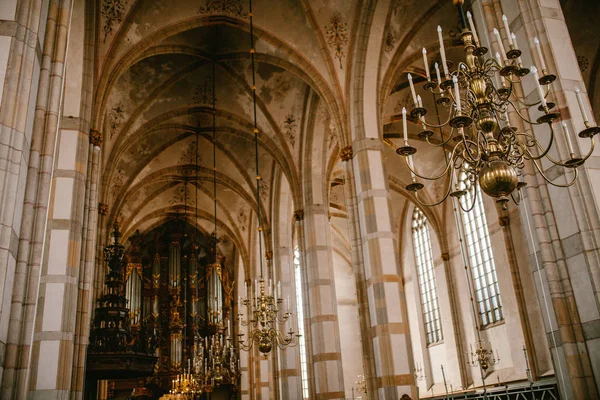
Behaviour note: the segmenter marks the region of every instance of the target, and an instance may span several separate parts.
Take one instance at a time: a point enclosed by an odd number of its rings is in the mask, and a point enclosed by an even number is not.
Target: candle
[[[500,56],[499,52],[496,52],[495,55],[496,60],[500,66],[501,68],[503,64]],[[500,74],[500,78],[502,86],[506,86],[505,84],[505,80],[503,76],[501,75]]]
[[[436,73],[436,77],[439,85],[441,83],[439,67],[437,61],[434,65],[434,66]]]
[[[566,140],[569,154],[574,154],[573,147],[569,133],[568,129],[567,124],[564,120],[561,125],[562,125],[564,135],[565,135]]]
[[[408,158],[410,168],[411,176],[412,180],[415,181],[416,179],[415,175],[413,171],[414,171],[414,166],[412,156],[413,155],[409,155]]]
[[[245,297],[247,300],[248,296],[248,285],[247,281],[244,282],[245,290]]]
[[[541,102],[543,108],[547,108],[547,106],[543,90],[539,82],[539,78],[537,70],[538,69],[534,66],[531,67],[531,72],[533,73],[533,77],[538,91]]]
[[[468,10],[466,14],[468,20],[469,26],[472,32],[474,41],[475,43],[479,43],[478,35],[477,34],[472,17],[471,13]]]
[[[508,23],[507,18],[504,14],[502,17],[503,24],[506,32],[506,34],[510,46],[516,46],[511,36],[511,32]]]
[[[460,114],[462,110],[460,99],[460,94],[459,89],[458,80],[456,76],[453,76],[452,80],[454,85],[455,93],[455,98],[457,113]]]
[[[546,69],[546,65],[543,56],[539,40],[536,36],[534,39],[534,42],[539,61],[541,68],[542,73],[546,74],[545,73]]]
[[[578,102],[579,107],[583,118],[584,122],[589,122],[587,114],[583,104],[583,102],[579,88],[575,88],[576,97]]]
[[[423,108],[422,99],[420,95],[417,95],[417,99],[418,107]]]
[[[282,282],[278,281],[277,286],[277,297],[280,298],[281,296],[281,283]]]
[[[513,43],[515,49],[518,49],[518,47],[516,39],[516,35],[513,33],[511,33],[511,35]],[[522,60],[520,56],[517,59],[517,63],[520,65],[522,65]]]
[[[417,101],[416,94],[413,82],[412,76],[409,72],[408,75],[408,79],[411,92],[413,100],[413,102],[415,105],[416,106],[418,105]]]
[[[406,109],[404,106],[402,109],[403,127],[403,135],[405,144],[409,143],[408,142],[407,124],[406,115]]]
[[[505,60],[506,54],[506,53],[499,31],[495,28],[494,27],[493,32],[496,38],[500,52],[502,56],[502,60]]]
[[[450,74],[448,74],[446,59],[446,56],[444,47],[442,34],[442,30],[441,26],[438,25],[437,29],[439,42],[440,44],[440,52],[442,61],[442,65],[444,73],[446,77]]]
[[[424,65],[426,73],[427,79],[429,81],[431,81],[431,79],[429,67],[427,57],[427,52],[425,48],[423,48],[422,51],[423,55]]]

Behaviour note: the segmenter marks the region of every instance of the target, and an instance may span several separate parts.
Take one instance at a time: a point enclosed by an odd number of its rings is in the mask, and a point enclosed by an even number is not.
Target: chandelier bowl
[[[518,182],[518,176],[515,169],[504,161],[500,160],[493,160],[483,167],[479,175],[479,183],[483,192],[492,197],[497,198],[507,196],[517,188]]]

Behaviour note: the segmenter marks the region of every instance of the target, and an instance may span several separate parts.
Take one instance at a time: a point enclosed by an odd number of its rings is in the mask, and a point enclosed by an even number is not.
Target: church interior
[[[593,0],[0,0],[0,400],[222,400],[600,399],[600,154],[596,148],[600,107],[600,2]]]

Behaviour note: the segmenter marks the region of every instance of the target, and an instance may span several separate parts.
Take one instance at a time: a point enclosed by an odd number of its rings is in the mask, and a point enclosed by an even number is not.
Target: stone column
[[[81,398],[84,385],[87,348],[89,340],[91,317],[91,311],[93,304],[93,284],[95,260],[95,247],[96,241],[98,213],[97,209],[100,154],[101,138],[99,132],[91,130],[90,135],[90,150],[86,194],[87,192],[84,216],[83,245],[80,263],[80,270],[78,289],[78,299],[74,359],[72,376],[71,393],[71,398]]]
[[[344,169],[344,187],[346,211],[348,216],[349,234],[349,238],[351,249],[351,257],[355,276],[357,299],[359,311],[359,319],[361,334],[361,339],[363,358],[363,365],[367,382],[368,398],[376,398],[377,394],[375,387],[375,369],[373,345],[370,327],[371,326],[364,271],[363,251],[358,218],[357,201],[354,180],[355,180],[352,161],[353,156],[352,147],[348,146],[341,150],[340,155]]]
[[[21,323],[21,318],[12,314],[11,299],[22,298],[24,289],[19,283],[20,276],[16,272],[19,242],[22,238],[23,226],[28,224],[22,220],[32,218],[23,214],[24,191],[27,185],[27,171],[30,166],[30,154],[32,143],[32,123],[38,90],[37,83],[39,78],[41,61],[36,55],[36,47],[43,38],[38,38],[38,28],[44,29],[46,21],[40,23],[43,1],[30,1],[21,0],[0,3],[0,20],[2,24],[0,31],[0,361],[0,380],[2,384],[0,397],[9,399],[15,380],[16,356],[8,354],[10,350],[18,345],[9,338],[11,329]]]
[[[354,153],[353,164],[360,229],[364,260],[364,274],[370,318],[370,333],[373,343],[373,355],[375,366],[375,380],[374,384],[378,398],[399,398],[406,394],[417,399],[417,392],[412,371],[412,357],[410,346],[408,323],[406,319],[403,288],[398,266],[396,237],[393,231],[390,196],[383,158],[383,145],[378,138],[363,138],[355,141],[352,147]]]
[[[314,391],[314,399],[341,399],[345,398],[341,352],[339,337],[339,329],[331,247],[330,230],[328,224],[328,208],[325,201],[323,204],[304,205],[303,216],[298,225],[302,225],[304,247],[301,247],[301,259],[304,259],[303,281],[305,298],[305,331],[310,330],[310,341],[307,340],[307,352],[311,355],[309,362],[314,375],[310,377],[314,379],[313,384],[309,385]]]

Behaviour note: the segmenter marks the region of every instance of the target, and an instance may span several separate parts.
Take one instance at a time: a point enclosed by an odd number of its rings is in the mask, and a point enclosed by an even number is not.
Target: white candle
[[[434,66],[436,73],[436,77],[439,85],[441,82],[440,73],[438,64],[437,61],[434,65]]]
[[[477,34],[472,17],[471,13],[468,10],[467,13],[466,13],[470,28],[472,32],[474,41],[475,43],[479,43],[478,35]]]
[[[584,122],[589,122],[588,118],[583,102],[579,88],[575,88],[576,97],[578,102],[579,107],[583,118]]]
[[[245,297],[247,300],[248,296],[248,285],[246,280],[244,284],[245,286]]]
[[[508,39],[509,45],[514,46],[516,46],[515,45],[511,36],[511,32],[509,26],[507,18],[504,14],[502,17],[503,24],[506,32],[506,35]]]
[[[431,81],[430,71],[429,69],[427,57],[427,52],[425,48],[422,49],[424,64],[426,74],[428,81]]]
[[[278,281],[277,286],[277,297],[280,298],[281,298],[281,283],[282,282]]]
[[[411,176],[412,180],[414,181],[416,179],[415,175],[413,171],[414,171],[414,167],[412,155],[409,155],[408,158],[410,168]]]
[[[416,106],[418,105],[417,101],[416,94],[413,82],[412,76],[409,72],[408,75],[408,79],[412,97],[413,98],[413,102],[415,105]]]
[[[495,55],[496,60],[501,67],[502,67],[503,64],[499,53],[500,52],[496,52]],[[500,74],[500,78],[501,80],[502,86],[505,86],[505,80],[503,76],[501,75]]]
[[[543,90],[539,82],[539,78],[538,74],[537,69],[534,65],[533,67],[532,65],[531,70],[539,95],[543,109],[547,107],[547,104],[544,95]]]
[[[539,61],[541,68],[542,73],[545,73],[546,69],[546,65],[543,56],[539,40],[536,36],[534,39],[534,42]]]
[[[573,147],[569,133],[568,129],[567,124],[564,120],[561,125],[562,125],[563,131],[566,138],[567,145],[569,154],[574,154]]]
[[[459,113],[460,114],[462,110],[460,99],[460,94],[458,80],[456,76],[453,76],[452,80],[454,85],[455,93],[455,98],[457,113]]]
[[[404,106],[402,109],[403,127],[403,135],[405,143],[406,145],[408,142],[407,123],[406,114],[406,109]]]
[[[502,39],[499,32],[495,27],[493,30],[493,32],[496,38],[500,52],[502,56],[502,60],[505,60],[506,54],[506,52],[503,44]]]
[[[441,26],[438,25],[437,29],[439,42],[440,44],[440,52],[442,61],[442,65],[444,73],[446,77],[450,74],[448,74],[447,66],[445,50],[443,40],[442,34],[442,30]]]
[[[418,107],[423,108],[422,99],[420,95],[417,95],[417,99]]]
[[[513,43],[515,49],[518,49],[518,43],[517,45],[516,35],[513,33],[511,33],[511,35]],[[522,65],[522,60],[520,56],[517,59],[517,63],[521,65]]]

